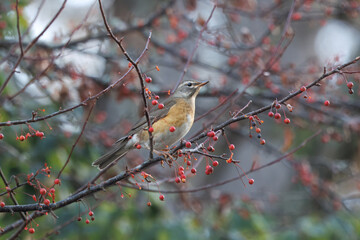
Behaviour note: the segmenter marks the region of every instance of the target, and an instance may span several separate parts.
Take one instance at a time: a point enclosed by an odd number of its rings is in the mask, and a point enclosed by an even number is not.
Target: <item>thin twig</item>
[[[10,236],[9,240],[13,240],[18,239],[18,236],[24,231],[26,224],[26,223],[27,222],[23,221],[18,228],[18,230],[11,236]]]
[[[0,89],[0,94],[2,93],[5,88],[15,72],[20,63],[25,55],[34,45],[39,39],[48,29],[52,24],[58,17],[62,11],[65,7],[67,0],[64,0],[64,1],[62,5],[58,11],[47,25],[35,39],[29,43],[23,52],[23,53],[18,59],[9,75],[2,85]]]
[[[19,11],[18,2],[20,0],[16,0],[16,12],[17,18],[16,16],[17,24],[17,29],[19,42],[20,50],[20,57],[23,57],[24,53],[23,48],[22,40],[20,28],[20,24],[19,15],[20,15]]]
[[[127,59],[132,65],[135,68],[139,78],[140,83],[142,90],[141,92],[144,105],[144,114],[146,118],[147,122],[148,128],[150,128],[152,124],[151,122],[148,105],[147,101],[144,81],[143,76],[139,67],[138,64],[141,58],[145,53],[148,49],[149,43],[151,38],[152,32],[150,32],[144,49],[142,53],[135,62],[134,60],[133,60],[122,45],[123,37],[119,40],[113,33],[106,19],[106,17],[104,13],[102,5],[101,0],[98,0],[101,13],[105,26],[110,36],[117,44]],[[152,133],[148,130],[149,139],[150,151],[149,155],[151,160],[152,158],[153,160],[153,137]]]
[[[256,172],[264,168],[268,167],[277,163],[287,158],[299,150],[307,145],[307,143],[317,136],[321,133],[321,129],[314,134],[306,139],[299,145],[295,148],[282,156],[268,163],[255,168],[243,173],[238,176],[219,182],[213,184],[209,184],[198,188],[189,189],[173,190],[160,190],[162,194],[163,193],[169,194],[182,193],[190,193],[197,192],[216,187],[221,186],[226,184],[237,180],[251,173]],[[149,189],[145,187],[141,187],[143,191],[155,192],[159,192],[159,189]],[[126,187],[137,189],[138,189],[138,185],[137,187],[126,184],[120,184],[121,186]],[[220,156],[215,156],[218,157]]]
[[[67,159],[63,166],[59,172],[57,176],[57,178],[61,178],[60,177],[63,171],[67,165],[70,161],[70,159],[72,155],[73,151],[78,143],[80,139],[84,132],[86,126],[91,115],[93,109],[95,105],[95,101],[91,106],[90,108],[87,116],[82,127],[82,129],[79,135],[74,144],[73,144]]]
[[[222,101],[216,106],[210,109],[205,113],[200,116],[199,115],[196,119],[195,117],[194,123],[195,122],[199,120],[206,116],[212,112],[216,110],[227,103],[235,94],[238,90],[237,88],[236,90],[231,93]]]
[[[87,105],[88,102],[96,99],[97,100],[104,94],[118,85],[131,71],[134,67],[132,66],[116,81],[115,82],[96,94],[73,106],[65,109],[60,110],[56,112],[40,117],[33,118],[23,120],[19,120],[4,122],[0,122],[0,127],[3,126],[7,126],[18,125],[36,122],[45,120],[67,112],[72,111],[77,108]]]
[[[13,99],[26,90],[26,88],[32,84],[36,79],[38,79],[46,73],[54,64],[55,60],[59,58],[63,53],[63,52],[68,45],[70,44],[73,37],[76,32],[85,24],[87,20],[90,15],[91,11],[94,6],[94,3],[89,9],[79,25],[75,27],[69,35],[69,39],[67,41],[60,50],[60,51],[56,56],[52,56],[48,64],[41,73],[36,75],[31,79],[17,92],[10,96],[8,96],[8,99],[11,100]]]
[[[5,206],[4,208],[0,208],[0,212],[12,212],[42,210],[54,210],[68,205],[86,196],[88,196],[96,192],[101,191],[106,188],[114,185],[118,182],[122,180],[127,179],[132,174],[137,173],[151,166],[160,161],[164,160],[164,157],[158,157],[152,160],[149,160],[137,166],[129,171],[125,171],[116,176],[109,179],[95,186],[89,186],[87,189],[69,196],[65,199],[47,206],[43,204],[33,204],[14,206]],[[269,105],[245,114],[236,118],[232,118],[226,121],[214,128],[214,131],[220,130],[234,122],[240,121],[248,118],[249,116],[258,114],[270,109],[272,105],[272,103]],[[340,66],[337,68],[329,72],[324,74],[316,80],[306,86],[308,89],[316,85],[316,84],[330,75],[338,73],[338,71],[359,61],[360,57],[358,57],[353,60]],[[300,90],[298,90],[290,94],[277,102],[283,103],[292,98],[302,93]],[[205,137],[207,133],[202,133],[189,141],[193,142]],[[172,150],[170,154],[172,154],[176,152],[183,147],[184,147],[184,143],[180,143],[179,145]],[[264,166],[258,169],[266,167]]]
[[[202,27],[202,28],[200,31],[194,47],[192,50],[191,54],[190,54],[184,67],[183,71],[178,80],[176,84],[172,90],[172,94],[174,92],[179,85],[183,80],[184,77],[187,72],[190,65],[190,63],[195,54],[196,51],[202,38],[203,31],[204,32],[207,28],[207,26],[209,22],[212,17],[215,10],[217,6],[217,3],[215,3],[208,18]]]
[[[0,168],[0,176],[2,179],[6,187],[9,187],[9,184],[3,172],[1,166]],[[11,190],[7,193],[9,193],[10,197],[15,205],[19,205],[15,197],[13,192]],[[26,214],[23,212],[19,212],[20,215],[23,220],[26,221]]]

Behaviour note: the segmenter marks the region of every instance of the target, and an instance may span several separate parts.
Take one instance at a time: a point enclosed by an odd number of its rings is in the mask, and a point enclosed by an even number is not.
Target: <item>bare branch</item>
[[[62,11],[65,7],[67,0],[64,0],[63,4],[62,5],[58,11],[47,25],[42,31],[34,40],[29,43],[23,52],[23,53],[18,59],[13,68],[13,69],[5,81],[2,85],[0,89],[0,94],[1,94],[7,85],[11,78],[15,72],[16,68],[18,67],[24,56],[35,44],[39,39],[48,29],[52,24],[58,17]]]
[[[208,18],[205,22],[200,31],[194,47],[192,50],[191,54],[190,54],[184,67],[183,71],[178,80],[176,84],[172,90],[172,94],[178,86],[182,81],[184,77],[187,72],[191,61],[194,56],[197,49],[199,45],[201,38],[202,40],[202,35],[203,33],[207,28],[209,22],[212,17],[215,10],[217,6],[217,3],[215,3]]]

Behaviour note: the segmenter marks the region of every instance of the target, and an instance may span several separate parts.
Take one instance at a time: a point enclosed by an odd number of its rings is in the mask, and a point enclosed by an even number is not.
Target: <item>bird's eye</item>
[[[188,83],[187,86],[191,87],[192,85],[192,83]]]

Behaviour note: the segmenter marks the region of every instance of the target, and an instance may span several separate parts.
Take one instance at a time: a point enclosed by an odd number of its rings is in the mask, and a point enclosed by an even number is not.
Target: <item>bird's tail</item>
[[[92,163],[92,166],[96,166],[97,167],[101,170],[103,169],[113,162],[123,157],[130,149],[126,147],[127,141],[128,143],[127,139],[123,139],[125,140],[120,141],[114,145],[112,149],[108,152],[106,153],[102,156]]]

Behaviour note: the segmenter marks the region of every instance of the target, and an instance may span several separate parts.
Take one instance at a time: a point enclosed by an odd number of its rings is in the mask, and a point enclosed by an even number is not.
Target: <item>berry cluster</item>
[[[178,171],[179,177],[176,177],[175,181],[176,183],[180,183],[180,182],[184,183],[186,182],[186,178],[185,171],[184,167],[180,166],[178,169]]]
[[[257,133],[257,138],[260,139],[260,144],[263,145],[264,145],[266,141],[262,138],[260,125],[264,122],[256,115],[253,116],[250,116],[248,117],[250,126],[249,128],[250,130],[249,137],[252,138],[251,130],[255,128],[255,132]]]
[[[270,112],[269,110],[268,116],[272,118],[273,117],[277,120],[281,119],[281,114],[277,111],[281,109],[282,109],[285,117],[284,119],[284,123],[286,124],[290,124],[290,119],[286,117],[286,114],[282,107],[280,103],[276,100],[272,106]],[[293,108],[292,106],[288,104],[287,106],[287,110],[288,108],[290,112],[294,109]],[[301,86],[301,91],[306,91],[306,87],[304,85],[302,88]],[[275,115],[272,109],[272,107],[275,107]]]
[[[44,135],[44,133],[37,130],[35,131],[37,132],[31,133],[26,133],[25,137],[24,135],[17,136],[16,139],[17,140],[22,141],[26,140],[30,137],[34,137],[35,136],[41,138],[39,139],[43,139]],[[2,135],[2,138],[0,137],[1,140],[4,136]]]
[[[353,94],[354,93],[353,89],[354,83],[350,81],[351,82],[347,82],[347,86],[349,90],[349,94]]]

